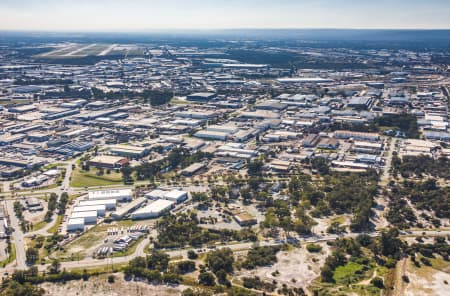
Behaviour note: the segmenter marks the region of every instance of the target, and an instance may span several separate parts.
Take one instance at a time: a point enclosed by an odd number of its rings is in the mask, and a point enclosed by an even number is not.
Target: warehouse
[[[84,222],[84,218],[72,218],[68,220],[67,226],[67,230],[68,232],[73,231],[84,231],[85,224]]]
[[[105,216],[106,210],[106,209],[105,205],[92,205],[88,206],[75,206],[72,211],[72,213],[79,212],[85,212],[96,211],[98,216]]]
[[[358,132],[339,130],[341,131],[335,131],[334,133],[334,137],[338,139],[348,139],[353,138],[354,140],[371,141],[377,141],[381,138],[380,137],[377,133],[374,133]]]
[[[162,190],[158,189],[155,189],[145,194],[145,196],[146,198],[154,200],[161,199],[164,197],[167,192],[167,191]]]
[[[205,164],[203,163],[196,163],[192,164],[181,171],[181,174],[185,176],[192,176],[204,168],[205,168]]]
[[[201,119],[207,120],[205,119],[210,119],[218,117],[219,114],[214,111],[203,110],[201,111],[196,111],[188,110],[190,111],[186,111],[176,112],[174,116],[184,118],[199,119],[203,120]]]
[[[75,212],[71,214],[71,219],[75,219],[80,218],[84,219],[84,223],[87,224],[95,224],[97,221],[97,211],[89,211],[85,212]]]
[[[368,109],[372,103],[373,102],[372,98],[368,97],[354,97],[349,100],[348,107],[359,109]]]
[[[214,93],[196,93],[189,95],[186,97],[188,101],[189,101],[208,102],[216,97],[216,94]]]
[[[279,102],[270,100],[271,101],[267,101],[259,103],[256,106],[255,104],[255,109],[264,110],[268,110],[281,111],[287,108],[287,105]]]
[[[22,134],[16,134],[14,135],[1,135],[0,138],[0,146],[10,145],[14,143],[18,143],[23,141],[26,137],[26,135]]]
[[[132,200],[132,195],[133,197],[132,190],[130,189],[110,189],[112,190],[107,190],[89,191],[88,196],[89,200],[96,200],[111,199],[115,199],[120,202],[127,202]]]
[[[102,200],[84,200],[79,202],[79,206],[83,207],[88,206],[104,205],[106,210],[110,211],[111,210],[115,210],[117,202],[116,199],[104,199]]]
[[[125,215],[126,215],[140,207],[148,200],[144,197],[140,197],[142,198],[138,198],[127,204],[126,204],[117,210],[111,215],[113,219],[118,220],[123,219]]]
[[[117,145],[110,148],[111,155],[112,154],[124,157],[132,158],[136,159],[141,158],[149,154],[151,150],[147,147],[141,147],[129,145],[125,146],[126,145]]]
[[[144,219],[155,218],[160,216],[174,207],[175,203],[175,202],[167,200],[160,199],[150,204],[145,207],[138,210],[131,214],[131,219],[134,220]]]
[[[94,159],[89,160],[89,164],[94,167],[103,168],[108,168],[113,169],[120,168],[125,165],[129,163],[129,162],[126,158],[119,156],[103,155],[99,155],[93,158]]]
[[[225,141],[229,135],[229,133],[225,132],[202,130],[204,131],[200,131],[194,134],[195,137],[206,139],[217,140]]]
[[[187,192],[175,189],[168,192],[164,195],[164,199],[178,203],[185,201],[188,197],[188,196]]]
[[[245,111],[240,113],[239,118],[246,119],[257,119],[261,120],[268,119],[276,119],[280,118],[280,114],[269,110],[259,110],[255,111]]]
[[[297,83],[301,84],[306,83],[330,83],[334,81],[331,79],[324,78],[318,77],[304,78],[306,77],[295,77],[291,78],[280,78],[276,80],[280,83]]]

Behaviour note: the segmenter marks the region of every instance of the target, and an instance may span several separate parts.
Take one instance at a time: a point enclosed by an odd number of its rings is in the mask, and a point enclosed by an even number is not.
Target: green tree
[[[198,279],[200,284],[207,286],[214,286],[215,284],[215,279],[213,274],[209,272],[203,272],[199,274]]]

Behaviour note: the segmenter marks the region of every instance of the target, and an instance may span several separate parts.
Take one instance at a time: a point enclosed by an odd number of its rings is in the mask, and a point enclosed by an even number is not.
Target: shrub
[[[407,275],[403,275],[402,278],[402,279],[405,283],[409,283],[410,281],[408,276]]]
[[[379,277],[376,277],[371,280],[371,284],[378,288],[382,289],[384,288],[384,284],[383,279]]]
[[[308,244],[306,247],[307,250],[311,253],[317,253],[321,251],[322,249],[323,248],[319,245],[315,244]]]
[[[115,276],[113,275],[109,275],[108,278],[108,283],[114,283],[115,281]]]

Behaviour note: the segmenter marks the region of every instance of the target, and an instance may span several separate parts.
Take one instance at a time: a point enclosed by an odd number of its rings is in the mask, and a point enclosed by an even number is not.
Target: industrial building
[[[84,224],[95,224],[97,221],[97,216],[98,218],[97,212],[95,209],[94,211],[80,212],[73,212],[71,215],[71,219],[75,219],[80,218],[84,219]]]
[[[185,201],[188,197],[188,196],[187,192],[175,189],[168,192],[164,195],[164,199],[178,203]]]
[[[85,222],[84,218],[72,218],[68,220],[67,225],[67,230],[68,232],[73,231],[84,231],[85,224],[84,220]]]
[[[111,199],[115,199],[120,202],[127,202],[132,200],[132,195],[133,197],[132,190],[130,189],[112,189],[108,190],[89,191],[88,196],[89,200],[96,200]]]
[[[150,153],[150,149],[147,147],[141,147],[129,145],[117,145],[110,148],[110,153],[114,155],[131,158],[136,159],[138,159],[144,157]]]
[[[84,200],[79,202],[79,206],[81,207],[90,206],[94,206],[101,205],[105,206],[105,210],[111,211],[116,209],[117,200],[115,199],[102,199],[98,200]]]
[[[125,165],[129,163],[128,159],[125,158],[120,156],[104,155],[100,155],[96,156],[90,160],[89,159],[89,164],[94,167],[103,168],[118,169]]]
[[[195,163],[193,164],[192,164],[181,171],[181,175],[188,176],[186,177],[192,176],[201,170],[205,168],[205,164],[203,163]]]
[[[190,95],[189,95],[185,98],[189,101],[206,102],[207,102],[215,98],[217,94],[213,93],[195,93]]]
[[[140,207],[148,200],[144,197],[141,197],[134,200],[129,203],[124,205],[111,214],[111,217],[116,220],[118,220],[123,219],[126,215]]]
[[[150,204],[143,208],[139,209],[131,214],[131,219],[133,220],[146,219],[155,218],[160,216],[174,207],[175,203],[174,201],[165,200],[163,199],[159,199]]]
[[[106,208],[105,205],[91,205],[89,206],[75,206],[72,211],[72,213],[79,212],[86,212],[97,211],[97,215],[100,216],[105,216],[106,212]]]
[[[170,191],[160,190],[161,189],[156,189],[149,192],[145,195],[146,198],[154,200],[163,199],[164,199],[178,203],[185,201],[188,197],[188,193],[187,192],[175,189]]]

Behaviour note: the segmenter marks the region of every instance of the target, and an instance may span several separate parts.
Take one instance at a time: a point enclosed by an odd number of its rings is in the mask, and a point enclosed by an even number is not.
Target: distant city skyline
[[[343,0],[280,0],[276,1],[258,0],[229,0],[225,1],[211,0],[128,0],[1,0],[0,5],[0,30],[54,31],[131,32],[148,30],[185,29],[199,29],[203,30],[220,29],[257,29],[272,28],[276,29],[339,28],[372,29],[450,29],[450,0],[430,0],[426,1],[412,0],[361,0],[357,1]]]

